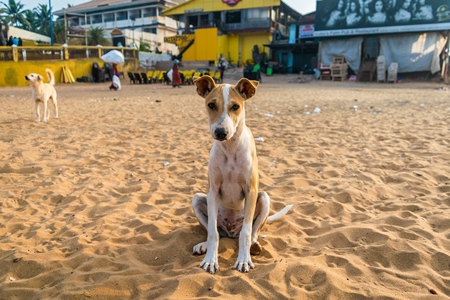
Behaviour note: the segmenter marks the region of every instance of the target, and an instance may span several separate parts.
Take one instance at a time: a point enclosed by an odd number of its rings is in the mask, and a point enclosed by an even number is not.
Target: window
[[[229,11],[231,12],[226,12],[225,16],[225,20],[226,24],[240,23],[241,21],[241,11]]]
[[[269,9],[265,8],[256,8],[254,9],[249,9],[246,11],[247,15],[247,19],[265,19],[269,18]]]
[[[200,26],[208,26],[209,22],[208,18],[209,20],[209,18],[208,14],[202,14],[204,15],[200,15]]]
[[[102,23],[102,15],[96,15],[92,16],[92,24],[95,24]]]
[[[146,17],[151,17],[156,16],[156,8],[147,8],[143,9],[143,15],[144,19]]]
[[[125,20],[129,19],[128,18],[128,14],[125,10],[124,12],[118,12],[116,15],[116,21]]]
[[[194,16],[188,16],[188,24],[194,27],[198,27],[198,16],[196,15]]]
[[[141,18],[141,10],[131,10],[129,16],[130,20],[134,19],[138,19]]]
[[[147,27],[148,28],[143,28],[143,31],[148,33],[157,34],[157,28],[153,28]]]
[[[114,14],[112,13],[107,13],[109,14],[105,14],[104,17],[104,22],[110,22],[114,21]]]

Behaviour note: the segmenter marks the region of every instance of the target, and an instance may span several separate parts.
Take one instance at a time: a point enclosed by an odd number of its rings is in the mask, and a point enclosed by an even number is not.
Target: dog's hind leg
[[[55,92],[52,96],[52,100],[55,112],[54,111],[54,116],[55,118],[59,118],[58,108],[57,103],[57,97]]]
[[[201,193],[196,193],[192,201],[192,205],[194,210],[194,212],[200,223],[202,225],[207,229],[208,227],[207,204],[207,197],[205,194]],[[196,254],[202,254],[206,253],[207,247],[207,242],[202,242],[193,247],[193,253]]]
[[[266,221],[269,214],[270,208],[270,198],[266,192],[259,192],[255,209],[255,214],[253,223],[252,227],[251,242],[251,246],[250,251],[251,255],[258,255],[262,252],[262,248],[257,240],[260,231],[264,225]]]
[[[35,122],[39,122],[40,120],[40,109],[39,111],[40,107],[39,108],[40,104],[38,101],[35,101],[34,103],[35,113],[36,119],[35,117]]]
[[[47,121],[49,118],[48,101],[43,101],[43,122],[47,122]]]

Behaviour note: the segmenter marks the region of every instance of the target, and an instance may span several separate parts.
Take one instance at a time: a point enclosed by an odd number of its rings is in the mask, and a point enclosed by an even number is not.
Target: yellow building
[[[231,63],[242,66],[248,61],[259,62],[266,60],[269,50],[263,46],[269,44],[272,40],[288,35],[287,24],[301,19],[301,14],[292,9],[280,0],[189,0],[183,3],[163,11],[163,16],[169,16],[178,21],[178,36],[170,38],[166,41],[176,43],[179,47],[180,53],[184,61],[217,61],[221,54]]]

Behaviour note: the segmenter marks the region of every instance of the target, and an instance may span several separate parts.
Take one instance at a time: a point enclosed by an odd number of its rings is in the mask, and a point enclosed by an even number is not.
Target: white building
[[[168,52],[176,54],[178,48],[174,45],[164,43],[164,37],[177,35],[177,22],[171,18],[162,16],[161,12],[165,9],[172,7],[184,1],[183,0],[93,0],[88,2],[54,12],[54,15],[58,16],[67,20],[68,31],[73,33],[82,28],[87,30],[91,27],[101,27],[108,33],[107,38],[111,38],[113,46],[129,46],[139,48],[141,41],[149,44],[152,51]]]

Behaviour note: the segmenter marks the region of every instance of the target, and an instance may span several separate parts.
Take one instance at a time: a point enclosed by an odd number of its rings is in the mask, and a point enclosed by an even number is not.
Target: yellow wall
[[[226,4],[219,0],[192,0],[168,9],[163,11],[163,15],[167,16],[185,14],[185,10],[191,10],[202,9],[203,12],[223,11],[228,10],[238,10],[243,9],[263,7],[280,6],[281,0],[242,0],[234,6],[230,6]]]
[[[0,82],[0,86],[25,86],[29,84],[24,77],[30,73],[37,73],[43,75],[47,83],[47,76],[44,69],[49,68],[55,73],[55,83],[61,83],[61,67],[64,66],[68,67],[75,79],[79,77],[87,76],[86,71],[88,71],[92,76],[92,64],[95,62],[99,63],[100,67],[104,67],[104,62],[100,59],[77,59],[79,60],[55,61],[24,61],[19,62],[5,61],[1,63]],[[130,62],[127,60],[126,64],[118,66],[120,71],[125,71],[134,68],[138,62],[132,61]]]
[[[194,44],[189,47],[183,55],[183,60],[188,61],[215,61],[217,58],[217,49],[218,45],[217,41],[217,28],[206,28],[204,29],[199,29],[195,31],[195,40]]]
[[[237,64],[239,62],[244,63],[248,60],[252,60],[252,51],[254,45],[258,45],[260,53],[265,50],[268,56],[268,48],[262,46],[271,42],[271,34],[267,33],[235,35],[236,34],[217,36],[217,28],[208,28],[206,29],[197,29],[195,32],[195,42],[183,55],[183,61],[217,61],[221,54],[233,64]]]
[[[242,62],[244,63],[248,60],[252,60],[252,53],[254,45],[258,45],[259,51],[261,54],[264,50],[268,56],[269,55],[268,51],[270,50],[266,47],[262,46],[265,45],[270,44],[271,40],[271,34],[265,33],[261,33],[263,34],[243,35],[241,36],[242,42]]]

